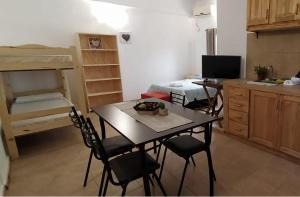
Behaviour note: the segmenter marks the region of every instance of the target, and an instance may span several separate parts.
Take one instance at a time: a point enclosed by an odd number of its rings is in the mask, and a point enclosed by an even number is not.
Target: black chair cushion
[[[111,169],[115,174],[120,183],[127,183],[142,177],[144,172],[144,169],[142,163],[141,153],[139,152],[132,152],[134,153],[130,153],[123,155],[122,155],[109,161]],[[155,170],[159,169],[160,165],[149,155],[147,153],[145,157],[146,161],[145,160],[146,168],[146,174],[151,174],[155,172]]]
[[[119,155],[131,150],[133,147],[132,143],[122,136],[116,136],[114,137],[106,138],[102,140],[103,145],[107,155],[109,156],[107,157],[111,157]]]
[[[204,150],[206,150],[207,147],[205,143],[189,135],[183,135],[181,136],[175,137],[170,139],[165,142],[164,143],[164,144],[167,148],[171,150],[180,156],[186,159],[187,159],[193,155]]]

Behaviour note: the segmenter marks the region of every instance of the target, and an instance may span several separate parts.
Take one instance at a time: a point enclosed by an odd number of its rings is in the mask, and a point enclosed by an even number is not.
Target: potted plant
[[[258,65],[260,66],[256,66],[255,69],[255,73],[257,74],[257,78],[259,81],[264,80],[265,80],[268,74],[268,68],[265,66]]]
[[[159,115],[163,116],[167,116],[168,114],[168,109],[166,109],[165,104],[161,102],[159,104]]]

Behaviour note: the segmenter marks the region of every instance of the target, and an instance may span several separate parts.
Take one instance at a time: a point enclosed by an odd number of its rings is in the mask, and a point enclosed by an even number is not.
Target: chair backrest
[[[170,102],[173,103],[182,105],[184,108],[185,104],[185,95],[178,94],[176,93],[170,92]]]
[[[79,128],[81,132],[82,137],[85,145],[89,148],[92,148],[91,144],[88,143],[90,142],[88,142],[86,134],[83,132],[83,128],[85,121],[84,117],[81,115],[80,117],[78,114],[75,108],[76,107],[72,107],[72,109],[69,114],[69,116],[71,120],[73,123],[74,127]]]
[[[99,136],[90,119],[91,118],[87,118],[85,123],[84,124],[83,131],[87,136],[88,143],[91,144],[94,154],[97,159],[102,160],[102,161],[105,165],[108,164],[108,157],[102,142]]]
[[[73,123],[73,124],[76,128],[80,128],[82,127],[82,123],[80,117],[77,112],[74,106],[73,105],[69,114],[69,116],[71,120]]]
[[[88,144],[89,142],[92,146],[92,149],[95,157],[103,162],[104,165],[108,173],[108,176],[113,185],[117,185],[121,184],[115,181],[114,180],[109,163],[109,158],[106,152],[101,139],[100,138],[91,121],[90,118],[87,118],[86,122],[84,124],[84,133],[86,133],[88,137]]]

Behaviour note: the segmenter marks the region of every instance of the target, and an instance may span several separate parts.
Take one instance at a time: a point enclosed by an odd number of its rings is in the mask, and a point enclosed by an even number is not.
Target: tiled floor
[[[12,162],[9,189],[5,195],[36,195],[40,196],[47,195],[77,195],[75,196],[97,195],[99,186],[100,177],[100,173],[102,166],[99,161],[94,160],[92,163],[91,172],[88,184],[85,189],[82,185],[89,151],[83,144],[79,130],[72,127],[62,129],[58,129],[50,132],[45,132],[37,135],[24,137],[18,140],[22,155],[20,159]],[[242,143],[228,136],[215,132],[212,145],[212,151],[214,166],[217,178],[215,186],[215,194],[224,196],[229,195],[300,195],[300,166],[296,164],[253,147]],[[182,195],[209,195],[208,172],[207,162],[205,154],[198,154],[195,158],[197,166],[189,165],[183,190]],[[174,154],[169,152],[166,162],[165,170],[163,175],[162,182],[166,190],[169,195],[176,195],[184,163],[183,159],[179,158]],[[142,181],[139,180],[129,185],[127,195],[143,195]],[[121,191],[119,187],[109,185],[108,195],[120,195]],[[157,186],[151,190],[156,195],[162,195]],[[109,135],[113,135],[116,133],[111,129],[109,129]]]

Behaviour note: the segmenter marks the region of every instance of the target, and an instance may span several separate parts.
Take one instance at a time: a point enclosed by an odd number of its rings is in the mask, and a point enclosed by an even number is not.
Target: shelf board
[[[106,52],[117,52],[117,49],[81,49],[81,51],[93,51]]]
[[[116,37],[116,35],[112,34],[103,34],[91,33],[79,32],[78,34],[81,36],[88,36],[103,37]]]
[[[85,64],[82,66],[87,67],[99,67],[112,66],[118,66],[121,64]]]
[[[84,81],[88,82],[92,82],[105,81],[120,80],[122,79],[120,78],[99,78],[97,79],[87,79]]]
[[[121,91],[115,91],[111,92],[107,92],[93,93],[88,94],[88,97],[93,97],[106,95],[119,94],[123,92]]]

